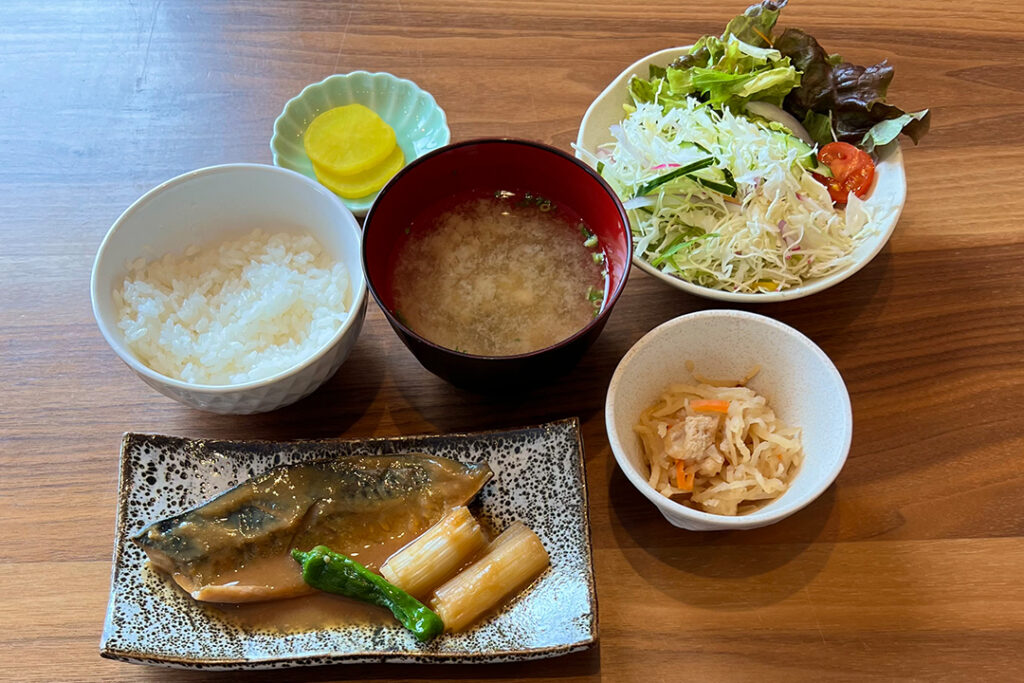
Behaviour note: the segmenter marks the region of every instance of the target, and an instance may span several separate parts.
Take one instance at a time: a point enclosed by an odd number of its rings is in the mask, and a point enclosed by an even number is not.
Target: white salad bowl
[[[866,206],[874,211],[876,220],[869,227],[872,233],[858,242],[845,267],[825,277],[809,279],[802,285],[775,292],[751,293],[732,292],[705,287],[665,273],[652,266],[637,253],[633,254],[633,263],[645,272],[678,289],[703,297],[731,302],[760,303],[776,302],[800,298],[822,291],[839,283],[856,273],[875,257],[891,237],[904,205],[906,197],[906,181],[901,150],[897,141],[876,150],[877,158],[874,184],[865,199]],[[614,141],[609,128],[621,121],[624,115],[623,105],[631,101],[628,92],[628,83],[633,76],[648,78],[650,65],[666,66],[677,57],[689,52],[691,45],[665,49],[642,58],[629,67],[613,80],[592,103],[583,117],[576,142],[576,157],[587,160],[580,150],[594,154],[600,145]]]
[[[165,395],[194,408],[224,414],[244,414],[264,412],[285,406],[311,393],[336,372],[351,351],[363,325],[368,292],[361,264],[361,229],[350,211],[325,187],[293,171],[260,164],[231,164],[204,168],[178,176],[154,188],[133,203],[113,224],[100,246],[92,271],[91,288],[92,307],[101,332],[116,354],[146,383]],[[311,234],[334,259],[345,264],[352,289],[349,316],[329,341],[293,367],[261,380],[229,385],[192,384],[154,371],[135,356],[119,327],[119,314],[113,297],[128,270],[127,265],[138,258],[154,259],[168,253],[180,253],[192,245],[205,245],[239,237],[256,228],[272,231],[303,231]]]
[[[846,386],[838,370],[823,351],[799,331],[770,318],[744,311],[706,310],[672,319],[643,336],[623,357],[613,375],[607,394],[605,413],[607,436],[617,463],[631,483],[650,501],[672,525],[691,530],[751,529],[778,522],[813,502],[832,484],[846,461],[852,438],[852,410]],[[742,378],[759,365],[760,370],[747,386],[765,397],[782,423],[802,429],[804,461],[787,492],[754,512],[740,516],[716,515],[693,509],[660,494],[648,481],[649,472],[640,441],[633,428],[644,410],[654,404],[671,384],[692,382],[686,363],[692,360],[699,375],[720,378]]]

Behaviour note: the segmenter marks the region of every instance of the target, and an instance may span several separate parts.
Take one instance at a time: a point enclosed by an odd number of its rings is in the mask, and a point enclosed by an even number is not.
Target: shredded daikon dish
[[[672,385],[653,405],[644,411],[634,429],[640,438],[644,455],[650,469],[649,482],[658,492],[687,506],[710,513],[733,516],[747,514],[783,494],[793,480],[804,458],[800,429],[783,425],[768,404],[766,398],[738,382],[720,382],[694,376],[698,383]]]
[[[852,195],[845,208],[834,208],[826,187],[814,178],[811,169],[818,170],[813,149],[779,123],[687,99],[669,108],[656,101],[627,106],[628,116],[610,129],[615,141],[600,147],[595,155],[580,151],[616,189],[629,212],[636,255],[657,269],[704,287],[747,293],[784,290],[830,274],[848,265],[857,242],[872,233],[873,213],[863,201]]]

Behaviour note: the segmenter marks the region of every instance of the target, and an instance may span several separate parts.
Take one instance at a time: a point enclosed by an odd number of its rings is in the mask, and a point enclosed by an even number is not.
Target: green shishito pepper
[[[301,564],[303,579],[307,584],[317,589],[357,599],[389,609],[400,622],[421,642],[425,642],[440,634],[444,629],[444,624],[438,615],[409,594],[378,576],[356,561],[346,556],[332,551],[325,546],[317,546],[306,553],[296,549],[292,551],[292,557]]]

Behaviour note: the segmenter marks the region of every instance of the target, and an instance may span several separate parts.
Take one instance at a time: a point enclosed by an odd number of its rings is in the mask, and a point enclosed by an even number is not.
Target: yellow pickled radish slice
[[[351,104],[331,109],[318,115],[308,127],[304,136],[304,145],[307,155],[314,164],[335,175],[352,175],[371,169],[387,160],[396,147],[396,137],[393,129],[372,110],[360,104]]]
[[[372,168],[356,174],[344,175],[334,173],[329,169],[320,166],[314,163],[314,170],[319,181],[334,192],[343,197],[351,199],[363,197],[381,189],[404,165],[404,155],[400,146],[396,145],[393,151],[383,162]]]

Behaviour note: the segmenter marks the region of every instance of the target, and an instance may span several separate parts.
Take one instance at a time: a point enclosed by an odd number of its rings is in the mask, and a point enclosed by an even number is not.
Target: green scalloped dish
[[[394,131],[407,163],[450,142],[450,134],[445,115],[432,96],[411,81],[390,74],[357,71],[346,74],[337,74],[304,88],[300,94],[288,101],[274,125],[274,133],[270,143],[274,164],[301,173],[314,180],[318,180],[303,145],[303,136],[307,127],[317,115],[332,108],[354,103],[362,104],[376,112]],[[359,199],[339,198],[356,216],[364,216],[380,192],[375,192]]]

